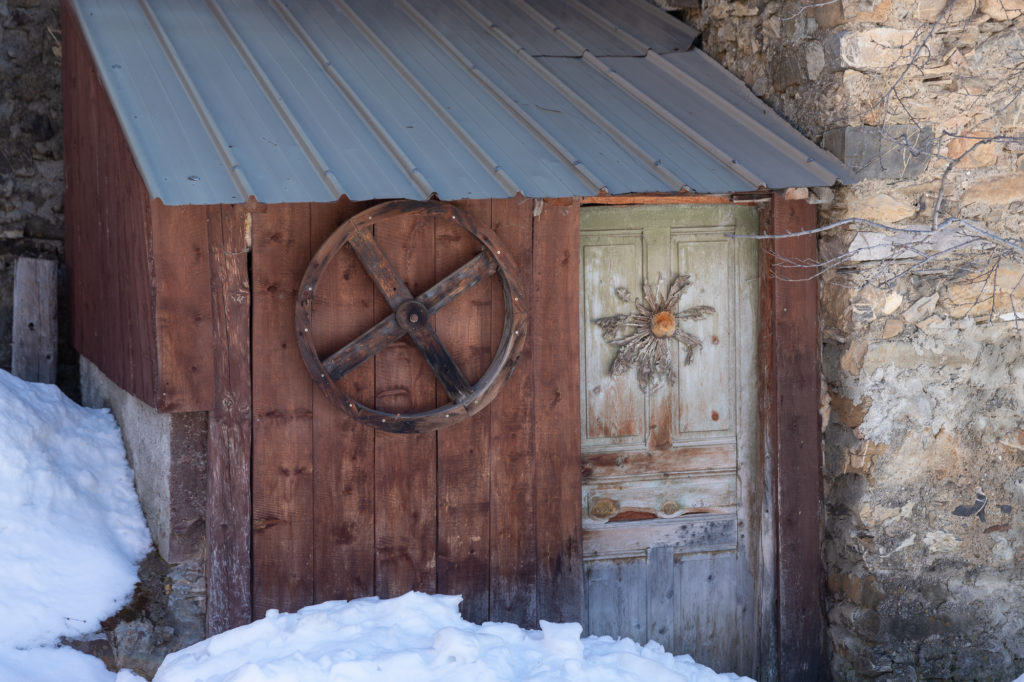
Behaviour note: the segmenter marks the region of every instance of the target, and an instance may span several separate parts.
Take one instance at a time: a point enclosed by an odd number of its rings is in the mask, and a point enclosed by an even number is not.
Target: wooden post
[[[774,636],[771,643],[762,642],[762,680],[815,680],[828,678],[824,641],[823,570],[820,549],[822,510],[822,482],[819,415],[820,368],[817,317],[816,241],[813,235],[769,241],[762,254],[761,338],[761,420],[768,502],[778,536],[773,549],[777,563],[774,595],[778,608],[777,620],[767,628],[762,626],[765,635]],[[773,197],[768,227],[771,234],[793,233],[816,227],[816,209],[805,201]]]
[[[14,279],[12,373],[25,380],[34,382],[55,383],[57,370],[57,262],[50,260],[22,257],[16,263]]]

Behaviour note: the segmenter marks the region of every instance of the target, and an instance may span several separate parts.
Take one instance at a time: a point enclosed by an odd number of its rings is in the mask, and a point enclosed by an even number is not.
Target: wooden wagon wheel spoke
[[[348,243],[352,247],[364,268],[387,301],[392,310],[396,310],[403,303],[413,298],[411,293],[375,240],[368,225],[360,229],[356,230],[349,239]]]
[[[408,333],[450,398],[456,403],[460,403],[472,396],[472,387],[453,360],[427,319],[420,317],[419,311],[410,312],[406,317],[402,316],[404,311],[400,310],[395,316],[402,326],[407,318],[416,318],[408,324]],[[411,302],[410,308],[417,303]]]
[[[323,361],[323,365],[331,379],[336,381],[381,351],[389,345],[403,337],[407,333],[397,324],[396,317],[392,314],[361,335],[356,339],[332,354]]]
[[[336,381],[407,333],[398,323],[393,313],[350,343],[326,358],[322,363],[332,380]],[[460,295],[478,284],[497,271],[498,265],[489,252],[483,251],[415,299],[433,315]],[[463,378],[461,383],[449,382],[438,375],[450,396],[454,398],[449,388],[458,387],[461,392],[470,384]],[[428,364],[434,365],[428,357]]]
[[[483,251],[422,294],[416,299],[430,310],[431,314],[435,313],[457,297],[475,286],[498,270],[498,263],[488,251]]]
[[[361,423],[394,432],[423,432],[454,424],[482,410],[495,396],[514,369],[525,339],[526,311],[512,261],[503,253],[496,235],[487,228],[477,225],[456,207],[443,203],[396,200],[368,209],[342,224],[319,248],[304,275],[294,313],[300,353],[315,382],[335,405]],[[322,360],[312,342],[312,316],[316,287],[329,261],[348,243],[394,312],[350,343]],[[419,413],[401,414],[384,412],[365,406],[344,393],[337,381],[407,333],[452,401],[448,404]],[[391,220],[407,220],[411,217],[451,220],[469,232],[478,240],[484,250],[415,298],[375,239]],[[431,323],[431,317],[462,294],[496,273],[501,278],[505,315],[502,336],[492,362],[476,384],[471,385],[453,359]]]

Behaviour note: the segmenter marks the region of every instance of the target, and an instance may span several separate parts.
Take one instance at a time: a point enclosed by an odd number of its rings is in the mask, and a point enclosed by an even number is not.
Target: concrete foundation
[[[169,563],[176,564],[199,558],[203,556],[205,532],[207,416],[206,412],[170,414],[162,414],[117,386],[86,358],[82,357],[80,363],[82,402],[85,406],[110,408],[121,428],[129,461],[134,471],[136,488],[156,546],[161,556]]]

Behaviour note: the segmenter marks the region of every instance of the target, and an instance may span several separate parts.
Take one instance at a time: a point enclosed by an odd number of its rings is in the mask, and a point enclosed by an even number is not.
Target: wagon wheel
[[[525,340],[527,316],[513,262],[490,230],[475,223],[457,207],[445,203],[398,200],[372,207],[347,220],[322,244],[308,266],[300,287],[294,315],[299,348],[310,374],[334,405],[357,421],[379,429],[400,433],[425,432],[454,424],[482,410],[496,395],[512,372]],[[484,250],[423,293],[414,297],[380,248],[373,235],[373,226],[417,214],[455,222],[478,239]],[[329,262],[348,243],[393,312],[350,343],[323,358],[313,345],[311,337],[312,306],[321,274]],[[405,335],[410,337],[452,401],[432,410],[406,414],[389,413],[370,408],[343,393],[338,382],[342,377]],[[497,272],[504,291],[504,327],[498,350],[485,374],[471,386],[431,326],[431,317],[454,299]]]

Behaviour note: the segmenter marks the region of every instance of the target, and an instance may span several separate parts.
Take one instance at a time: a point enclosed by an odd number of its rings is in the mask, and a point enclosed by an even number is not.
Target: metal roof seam
[[[686,183],[661,165],[606,118],[578,95],[573,89],[524,50],[521,46],[511,51],[567,99],[581,112],[617,143],[644,161],[651,172],[675,190],[686,189]],[[483,24],[488,20],[474,8],[469,8],[470,14]],[[516,45],[509,37],[505,36],[506,44]],[[500,29],[492,25],[492,29],[500,33]],[[465,0],[457,0],[461,5]]]
[[[271,4],[278,12],[292,31],[307,48],[360,117],[398,164],[406,173],[412,183],[416,185],[422,193],[421,198],[430,196],[434,191],[428,180],[374,116],[366,105],[345,81],[343,77],[325,56],[288,8],[284,6],[280,0],[270,0]]]
[[[444,36],[415,8],[410,5],[407,0],[398,0],[406,9],[407,13],[431,33],[432,37],[482,85],[492,97],[498,100],[528,128],[533,131],[552,152],[564,159],[583,181],[590,186],[595,193],[605,188],[605,184],[591,172],[534,118],[527,113],[521,106],[499,88],[460,50]]]
[[[247,65],[256,81],[264,91],[271,103],[313,167],[317,168],[319,176],[330,191],[339,197],[345,194],[345,189],[341,186],[326,162],[316,149],[287,105],[264,71],[241,39],[234,27],[216,0],[206,0],[206,4],[212,11],[233,45]]]
[[[342,9],[361,33],[362,32],[384,58],[399,74],[422,101],[426,104],[463,144],[477,161],[494,176],[506,191],[513,195],[523,191],[518,185],[499,165],[467,132],[423,86],[401,61],[380,38],[344,0],[334,0],[335,5]]]
[[[680,81],[701,94],[716,105],[722,110],[730,114],[741,123],[745,123],[750,127],[760,131],[762,137],[773,147],[784,155],[795,161],[802,166],[810,164],[829,175],[833,175],[833,182],[838,180],[834,173],[812,157],[802,152],[781,138],[770,128],[748,114],[658,53],[652,50],[646,57],[675,79]]]
[[[179,80],[188,98],[192,103],[203,125],[214,144],[223,164],[243,198],[256,195],[234,155],[230,152],[230,148],[208,109],[203,102],[194,83],[185,70],[182,62],[148,0],[136,0],[150,24],[172,68]]]
[[[725,166],[744,179],[750,182],[756,187],[767,187],[768,183],[751,169],[740,163],[729,155],[724,153],[679,117],[667,110],[592,54],[586,51],[583,58],[586,62],[599,71],[609,80],[650,109],[664,121],[684,135],[705,152],[714,158],[722,162]]]

